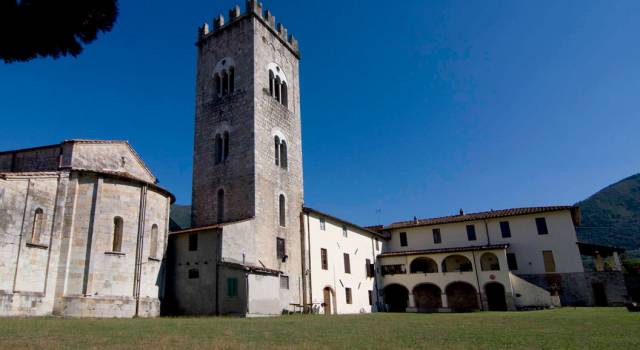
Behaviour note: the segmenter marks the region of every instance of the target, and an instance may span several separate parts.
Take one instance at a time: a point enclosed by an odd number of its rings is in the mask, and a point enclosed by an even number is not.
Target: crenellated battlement
[[[291,34],[291,36],[282,23],[277,23],[276,18],[268,9],[264,10],[261,2],[254,0],[247,0],[244,14],[238,4],[229,11],[228,19],[228,23],[226,22],[227,18],[220,14],[214,18],[212,30],[207,22],[198,28],[198,41],[199,41],[210,35],[223,30],[244,17],[254,15],[259,19],[293,51],[299,55],[299,47],[297,39]]]

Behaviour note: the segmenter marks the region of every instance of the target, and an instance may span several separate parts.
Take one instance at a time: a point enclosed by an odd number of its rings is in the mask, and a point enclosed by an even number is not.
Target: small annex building
[[[169,192],[157,185],[157,179],[129,144],[123,141],[70,140],[59,144],[28,149],[0,152],[0,316],[25,316],[54,315],[80,317],[146,317],[159,315],[163,279],[162,266],[168,230],[170,204],[175,200]]]

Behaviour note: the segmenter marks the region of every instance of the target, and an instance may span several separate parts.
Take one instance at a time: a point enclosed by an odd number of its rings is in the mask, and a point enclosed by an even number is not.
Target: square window
[[[375,277],[374,276],[375,271],[374,268],[374,264],[372,264],[370,259],[365,259],[366,276],[369,278]]]
[[[442,243],[442,241],[440,229],[434,229],[432,230],[433,234],[433,238],[434,244],[438,244]]]
[[[400,244],[402,247],[406,247],[408,245],[407,238],[407,233],[405,232],[400,232]]]
[[[280,275],[280,288],[288,290],[289,288],[289,276]]]
[[[193,234],[189,235],[189,241],[188,243],[189,247],[189,251],[197,251],[198,247],[198,235],[196,234]]]
[[[199,279],[199,270],[197,269],[190,269],[188,272],[188,279]]]
[[[343,233],[343,237],[348,237],[348,231],[346,226],[344,224],[342,227]]]
[[[537,218],[535,219],[537,230],[539,235],[545,235],[549,234],[548,228],[547,225],[546,220],[543,216],[543,218]]]
[[[327,249],[323,248],[321,248],[321,268],[324,270],[328,270],[328,254]]]
[[[326,222],[324,218],[320,218],[320,230],[325,231],[326,229]]]
[[[514,270],[518,270],[518,267],[515,253],[507,253],[507,261],[509,270],[513,271]]]
[[[470,241],[474,241],[477,239],[476,234],[475,225],[467,225],[466,228],[468,239]]]
[[[344,260],[344,267],[345,273],[351,273],[350,264],[350,258],[349,254],[345,253],[343,254]]]
[[[277,257],[278,259],[282,259],[284,258],[286,254],[285,249],[285,240],[282,238],[277,238]]]
[[[501,234],[503,238],[510,238],[511,236],[511,234],[510,225],[508,221],[502,221],[504,222],[500,222],[500,224]]]
[[[238,295],[238,279],[236,278],[228,278],[227,281],[227,293],[228,297],[237,297]]]

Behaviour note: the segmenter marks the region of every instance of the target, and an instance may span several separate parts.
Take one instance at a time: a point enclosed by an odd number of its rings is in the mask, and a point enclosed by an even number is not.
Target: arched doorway
[[[505,294],[505,290],[502,284],[495,282],[491,282],[485,285],[485,292],[487,300],[488,306],[489,311],[506,311],[507,307]]]
[[[325,287],[323,290],[323,302],[324,314],[326,315],[330,315],[334,312],[335,302],[335,294],[332,288],[330,287]]]
[[[477,310],[479,308],[476,290],[471,284],[464,282],[453,282],[447,286],[445,291],[447,296],[448,305],[452,310],[459,311],[464,311]]]
[[[434,311],[442,307],[442,293],[441,289],[437,286],[433,284],[428,283],[424,283],[414,287],[413,292],[416,308],[421,312],[430,311]]]
[[[438,273],[438,268],[437,264],[433,259],[425,257],[421,257],[413,260],[410,265],[410,273]]]
[[[404,287],[400,285],[396,284],[385,286],[384,291],[384,301],[387,306],[387,311],[392,312],[405,312],[408,304],[408,290]]]

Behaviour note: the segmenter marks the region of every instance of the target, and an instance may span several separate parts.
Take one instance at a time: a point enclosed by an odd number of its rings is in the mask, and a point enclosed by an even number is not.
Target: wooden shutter
[[[323,270],[328,270],[328,260],[327,251],[325,248],[321,248],[321,266]]]
[[[552,251],[543,251],[543,258],[544,262],[545,272],[556,272],[556,268],[553,253]]]
[[[350,264],[350,259],[349,254],[345,253],[344,254],[344,265],[345,273],[351,273]]]

